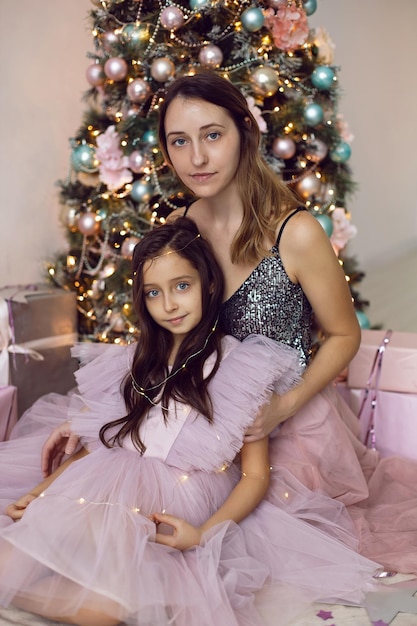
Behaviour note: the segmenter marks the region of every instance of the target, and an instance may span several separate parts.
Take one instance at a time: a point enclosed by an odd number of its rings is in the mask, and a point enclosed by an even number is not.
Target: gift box
[[[355,414],[359,416],[361,431],[361,440],[368,447],[378,450],[381,456],[388,456],[397,455],[417,460],[417,394],[392,392],[388,391],[359,389],[349,389],[348,403]]]
[[[417,393],[417,334],[393,331],[377,330],[369,330],[363,329],[362,334],[361,345],[357,353],[349,365],[348,372],[348,388],[365,388],[372,373],[379,375],[378,388],[384,391],[407,393]],[[379,372],[372,372],[373,366],[379,368]],[[378,364],[374,361],[379,349]]]
[[[78,360],[70,356],[70,348],[78,340],[76,298],[75,293],[47,285],[35,285],[28,287],[8,287],[0,290],[0,347],[2,351],[0,357],[0,384],[10,384],[17,387],[17,404],[19,416],[40,397],[51,392],[66,393],[75,386],[74,373],[78,366]]]
[[[9,437],[12,430],[17,421],[18,412],[17,411],[17,388],[11,385],[0,386],[0,441],[6,441]]]

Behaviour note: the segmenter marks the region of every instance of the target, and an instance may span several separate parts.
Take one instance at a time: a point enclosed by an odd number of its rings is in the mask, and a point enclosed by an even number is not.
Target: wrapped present
[[[66,393],[75,386],[74,372],[78,366],[78,360],[70,356],[70,348],[78,340],[76,301],[75,293],[47,285],[35,285],[27,287],[14,286],[0,289],[0,385],[13,384],[17,389],[17,403],[19,416],[41,396],[51,392]]]
[[[17,388],[11,385],[0,386],[0,441],[6,441],[9,437],[12,430],[17,421]]]
[[[417,393],[417,334],[385,330],[369,330],[363,329],[360,348],[350,364],[348,370],[348,387],[353,388],[366,388],[376,358],[381,362],[377,364],[380,369],[378,386],[379,390],[407,393]]]
[[[417,460],[417,394],[392,392],[372,389],[349,389],[348,403],[355,414],[359,417],[361,429],[361,440],[367,447],[378,450],[381,456],[388,456],[397,455]]]

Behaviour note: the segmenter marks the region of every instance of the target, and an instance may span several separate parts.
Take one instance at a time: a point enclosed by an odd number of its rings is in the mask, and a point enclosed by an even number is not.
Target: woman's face
[[[165,119],[165,131],[168,155],[177,175],[181,180],[198,198],[213,198],[235,188],[235,178],[240,159],[240,136],[236,126],[226,109],[199,99],[190,99],[177,96],[168,107]]]

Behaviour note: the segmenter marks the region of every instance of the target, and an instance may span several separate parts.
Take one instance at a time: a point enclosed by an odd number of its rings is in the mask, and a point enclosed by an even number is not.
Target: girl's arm
[[[166,535],[156,532],[156,542],[182,550],[187,549],[199,544],[204,533],[215,525],[225,521],[231,520],[238,523],[246,517],[259,503],[264,497],[269,485],[269,470],[268,437],[245,445],[241,448],[241,478],[224,503],[216,512],[199,527],[195,527],[183,520],[170,515],[155,512],[150,518],[157,524],[164,523],[173,527],[174,531],[172,535]]]
[[[88,454],[87,449],[82,448],[70,457],[51,474],[29,492],[7,507],[5,512],[13,521],[17,521],[22,518],[27,506],[43,492],[69,465]]]
[[[273,393],[270,404],[264,407],[245,437],[245,442],[252,441],[269,433],[280,423],[293,415],[344,370],[356,353],[360,343],[360,329],[354,309],[351,294],[342,268],[336,256],[326,233],[316,219],[306,212],[300,212],[291,219],[286,226],[280,246],[280,253],[287,273],[292,280],[300,284],[313,309],[315,317],[324,337],[319,349],[304,373],[300,384],[282,396]]]

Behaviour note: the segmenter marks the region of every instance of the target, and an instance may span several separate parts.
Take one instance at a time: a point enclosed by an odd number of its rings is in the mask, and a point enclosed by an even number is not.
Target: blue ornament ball
[[[264,17],[263,13],[260,8],[254,7],[250,7],[244,11],[241,16],[241,21],[243,26],[247,31],[251,32],[255,32],[262,28],[264,21]]]
[[[334,84],[334,80],[335,74],[332,68],[328,66],[317,66],[311,76],[311,80],[313,84],[317,89],[322,90],[327,90],[331,88]]]
[[[316,11],[317,7],[317,0],[303,0],[303,7],[307,16],[311,15]]]
[[[146,130],[142,137],[142,141],[149,146],[156,146],[158,143],[158,138],[157,133],[153,130]]]
[[[349,144],[345,142],[341,142],[334,148],[330,151],[329,155],[332,161],[337,163],[346,162],[350,158],[351,154],[351,148]]]
[[[198,10],[207,6],[210,4],[210,0],[190,0],[189,4],[191,9],[194,10]]]
[[[71,156],[71,164],[75,171],[79,172],[90,173],[95,173],[98,169],[98,163],[95,156],[95,148],[91,145],[83,142],[76,146],[73,150]]]
[[[133,182],[130,194],[133,200],[139,203],[148,203],[152,196],[153,192],[153,188],[150,183],[143,180],[137,180]]]
[[[305,107],[304,112],[304,119],[306,123],[310,126],[316,126],[322,122],[324,118],[324,113],[322,108],[319,104],[315,103],[310,103]]]
[[[332,235],[333,231],[333,222],[331,218],[328,215],[324,214],[319,214],[315,215],[316,220],[320,223],[329,238]]]
[[[362,311],[356,310],[356,315],[361,329],[370,329],[371,327],[370,321],[366,314]]]

